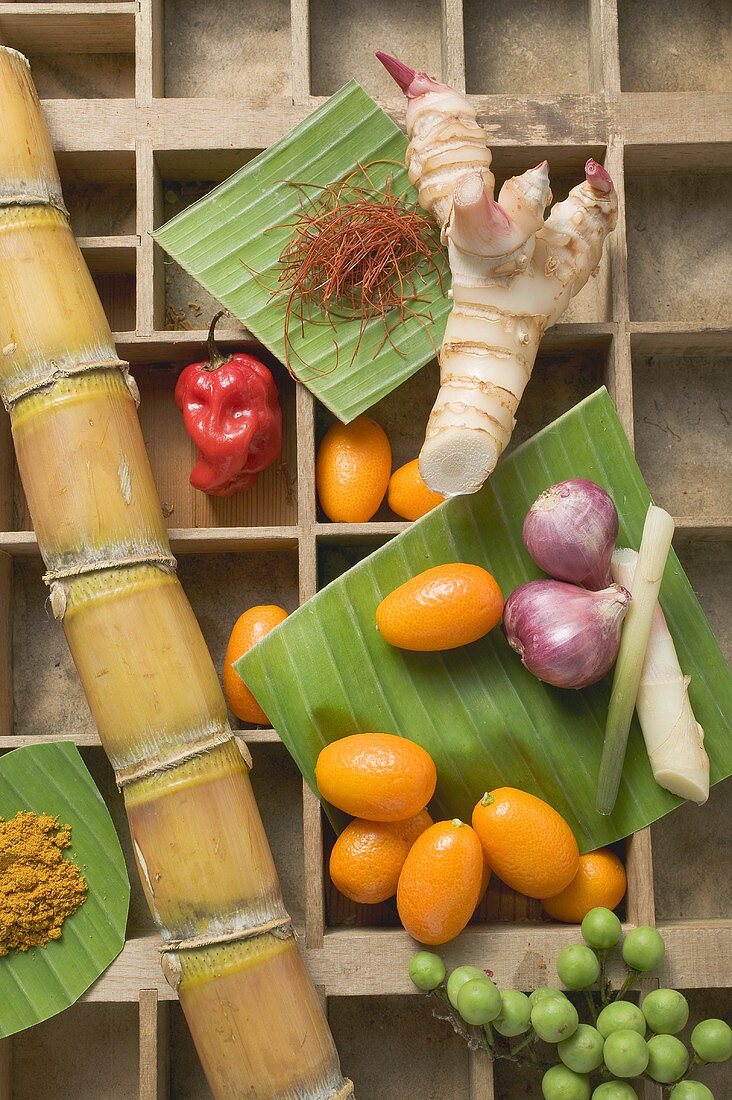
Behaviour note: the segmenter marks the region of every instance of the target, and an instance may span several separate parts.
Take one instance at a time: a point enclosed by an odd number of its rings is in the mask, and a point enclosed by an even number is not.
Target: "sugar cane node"
[[[346,1100],[354,1095],[354,1087],[353,1082],[346,1078],[344,1084],[337,1092],[332,1094],[328,1100]]]
[[[250,939],[260,936],[269,934],[281,939],[296,938],[297,934],[292,925],[291,919],[288,915],[285,919],[274,919],[255,926],[247,927],[234,931],[220,934],[200,935],[186,939],[165,941],[159,945],[158,949],[163,954],[169,951],[178,951],[193,950],[218,944],[232,943],[237,941]]]
[[[54,620],[60,621],[65,617],[67,606],[67,596],[63,582],[74,578],[122,568],[132,568],[142,565],[150,565],[169,575],[175,575],[177,568],[177,561],[172,554],[162,554],[155,555],[135,555],[112,559],[95,560],[70,567],[48,571],[43,574],[42,580],[50,588],[49,601]]]
[[[22,399],[52,386],[59,380],[76,376],[90,371],[103,370],[121,370],[125,383],[135,399],[136,405],[139,405],[139,389],[129,373],[130,363],[114,358],[90,360],[63,366],[51,361],[53,369],[45,375],[34,377],[32,382],[19,386],[15,385],[9,393],[6,388],[2,393],[2,403],[8,413]],[[10,344],[3,349],[3,355],[12,355],[16,349],[16,345]]]
[[[185,762],[193,760],[219,746],[227,743],[233,739],[232,731],[227,728],[192,743],[186,748],[167,758],[152,760],[146,765],[135,765],[129,768],[118,768],[115,774],[117,787],[121,790],[133,783],[149,777],[172,769]],[[253,763],[249,750],[245,743],[237,740],[236,745],[247,767],[251,770]]]
[[[173,554],[161,554],[155,555],[144,554],[138,555],[128,555],[115,559],[106,559],[48,571],[43,574],[43,582],[49,586],[54,582],[82,575],[107,569],[117,569],[131,566],[149,564],[170,573],[176,572],[177,562]]]
[[[41,205],[52,207],[64,215],[68,217],[68,211],[62,201],[45,197],[40,197],[18,193],[0,196],[0,207],[10,207],[14,206],[25,207]]]

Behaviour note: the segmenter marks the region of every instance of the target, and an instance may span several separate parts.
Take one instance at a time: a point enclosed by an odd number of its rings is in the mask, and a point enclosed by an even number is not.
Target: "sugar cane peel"
[[[674,530],[674,522],[670,515],[662,509],[651,505],[647,513],[631,591],[632,599],[625,621],[614,676],[605,732],[605,738],[598,780],[596,807],[599,813],[606,815],[611,814],[616,801],[625,755],[630,726],[638,695],[658,596]]]
[[[585,179],[542,220],[551,198],[547,161],[505,182],[495,202],[490,150],[485,149],[485,133],[475,120],[475,110],[464,96],[381,53],[379,58],[407,95],[408,168],[422,204],[438,222],[447,243],[452,277],[453,308],[448,320],[440,355],[441,387],[427,427],[425,442],[420,455],[420,473],[431,489],[448,497],[477,491],[495,467],[513,432],[516,411],[533,368],[541,336],[562,314],[571,298],[583,287],[600,262],[604,240],[617,222],[617,196],[610,175],[591,158],[585,165]]]
[[[636,707],[654,777],[659,784],[672,793],[701,805],[707,801],[709,793],[710,771],[709,759],[704,747],[704,732],[694,715],[688,693],[690,678],[682,673],[673,640],[661,608],[657,603],[653,612],[650,635],[639,686]],[[619,548],[612,555],[611,570],[614,581],[632,590],[638,555],[633,549]]]

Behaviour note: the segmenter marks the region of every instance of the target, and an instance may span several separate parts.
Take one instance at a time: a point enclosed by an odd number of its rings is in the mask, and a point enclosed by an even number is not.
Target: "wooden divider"
[[[13,1092],[12,1075],[13,1077],[13,1056],[12,1039],[0,1040],[0,1100],[12,1100]]]
[[[139,1100],[167,1100],[169,1095],[168,1016],[168,1002],[159,1001],[157,989],[142,988],[139,993]]]

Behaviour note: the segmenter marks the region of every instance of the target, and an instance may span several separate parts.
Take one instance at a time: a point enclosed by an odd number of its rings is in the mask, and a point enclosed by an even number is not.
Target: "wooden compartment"
[[[169,1046],[165,1053],[169,1060],[169,1088],[166,1094],[166,1100],[211,1100],[211,1093],[207,1083],[186,1022],[178,1003],[169,1006]]]
[[[727,150],[690,147],[660,152],[656,149],[629,149],[626,154],[626,190],[630,320],[691,323],[722,326],[728,323],[732,276],[730,272],[728,243],[732,229],[732,169]]]
[[[378,49],[400,57],[417,68],[433,73],[439,73],[441,65],[441,14],[439,0],[372,0],[367,4],[354,0],[310,0],[311,42],[310,46],[311,90],[314,96],[329,96],[351,78],[356,78],[370,94],[382,99],[387,98],[392,90],[385,84],[383,68],[373,54]]]
[[[157,931],[144,896],[136,867],[128,823],[121,793],[117,787],[111,766],[99,744],[81,744],[80,749],[83,760],[108,807],[123,851],[131,886],[130,905],[126,933],[127,939],[156,935]],[[84,739],[90,742],[95,739],[92,731]],[[59,730],[60,737],[66,736]]]
[[[680,357],[664,356],[638,356],[634,361],[633,385],[637,458],[655,499],[675,515],[694,517],[732,514],[732,358],[719,352]]]
[[[611,348],[609,339],[601,336],[595,339],[584,339],[578,347],[572,349],[570,340],[566,341],[570,346],[565,349],[560,342],[553,351],[551,337],[547,340],[539,354],[531,379],[521,403],[516,426],[508,451],[513,449],[601,386],[611,382]]]
[[[318,541],[317,558],[317,587],[319,591],[354,566],[369,554],[388,541],[389,536],[382,533],[383,525],[378,524],[360,525],[364,531],[358,536],[350,538],[341,534],[332,538],[327,535],[330,524],[326,523],[323,526],[323,533]]]
[[[93,1097],[97,1100],[137,1100],[139,1092],[138,1047],[138,1013],[134,1003],[108,1004],[78,1003],[65,1012],[14,1038],[10,1087],[13,1100],[58,1100],[61,1095],[72,1097]]]
[[[732,829],[732,804],[722,785],[712,789],[709,801],[701,808],[688,803],[652,826],[654,853],[654,884],[658,918],[667,920],[722,919],[728,917],[732,904],[732,884],[728,873],[729,855],[727,840]]]
[[[11,1],[0,3],[0,40],[24,52],[33,65],[34,78],[41,96],[48,99],[67,98],[80,99],[121,98],[134,97],[135,69],[134,57],[136,4],[131,2],[95,4],[16,3]]]
[[[561,0],[557,3],[462,0],[379,0],[371,4],[314,0],[195,3],[191,0],[0,3],[0,40],[29,51],[46,105],[72,222],[142,394],[141,418],[181,575],[219,668],[230,627],[245,606],[271,600],[291,609],[405,525],[383,507],[371,524],[330,524],[317,512],[313,454],[330,416],[276,364],[285,422],[284,460],[261,478],[256,489],[229,503],[203,498],[187,485],[194,454],[171,396],[179,367],[204,356],[205,330],[217,305],[155,247],[150,232],[295,126],[326,95],[354,76],[403,124],[403,101],[372,54],[381,47],[468,90],[491,136],[497,182],[547,157],[556,199],[577,182],[590,154],[608,165],[625,205],[600,271],[545,339],[519,415],[513,446],[602,384],[607,384],[655,494],[679,519],[679,553],[723,646],[732,654],[730,609],[729,388],[729,262],[732,124],[723,1]],[[413,945],[384,906],[381,919],[338,904],[323,868],[331,838],[320,808],[271,729],[241,729],[254,757],[253,782],[313,978],[325,997],[346,1072],[354,1074],[361,1100],[414,1096],[514,1100],[527,1082],[509,1069],[473,1057],[411,992],[406,967]],[[0,1047],[0,1100],[73,1096],[78,1100],[210,1100],[185,1024],[160,970],[156,936],[134,873],[129,936],[121,957],[72,1011]],[[47,615],[37,547],[17,479],[7,418],[0,413],[0,751],[37,739],[69,737],[78,743],[112,813],[131,867],[123,809],[57,624]],[[694,1017],[729,1012],[731,933],[724,838],[730,829],[727,792],[717,788],[704,808],[685,807],[627,843],[628,923],[659,922],[670,949],[661,981],[691,990]],[[495,887],[450,961],[490,964],[501,983],[530,988],[547,982],[556,952],[578,935]],[[434,363],[371,410],[392,438],[395,466],[414,457],[438,386]],[[236,320],[225,317],[220,324],[223,347],[245,346],[262,355]],[[725,1068],[701,1072],[725,1096]]]
[[[624,90],[641,92],[696,91],[722,92],[732,90],[732,69],[728,63],[732,46],[732,27],[727,0],[672,0],[645,0],[641,5],[635,0],[619,0],[618,9],[621,83]]]
[[[297,521],[297,425],[294,384],[288,373],[261,349],[256,350],[271,366],[278,386],[283,417],[283,449],[278,461],[261,474],[248,492],[229,498],[207,496],[194,489],[189,482],[189,475],[196,461],[196,448],[185,431],[181,412],[175,404],[173,394],[182,363],[175,366],[143,366],[135,368],[134,375],[141,393],[140,415],[143,433],[151,460],[162,507],[170,528],[178,530],[286,526]],[[16,470],[15,478],[13,518],[6,528],[22,531],[31,531],[32,524]],[[201,345],[192,356],[199,360],[205,357],[205,348]]]
[[[728,838],[732,829],[732,802],[722,784],[712,789],[708,803],[701,807],[687,804],[652,826],[654,852],[654,877],[657,914],[663,919],[727,918],[732,908],[732,883],[728,872],[729,862]],[[712,627],[728,659],[732,661],[732,607],[729,596],[732,579],[732,542],[697,541],[690,538],[679,547],[679,556]],[[706,1015],[715,1015],[707,1009],[701,1008]]]
[[[81,249],[89,267],[112,329],[117,332],[134,332],[136,328],[136,270],[138,237],[133,234],[117,236],[89,236],[80,238]]]
[[[65,202],[69,211],[74,232],[84,242],[84,238],[128,238],[136,234],[136,160],[133,152],[116,150],[99,152],[72,150],[58,152],[57,158]]]
[[[511,0],[499,0],[488,5],[482,0],[464,0],[466,87],[471,93],[498,93],[524,95],[529,88],[534,95],[587,92],[589,88],[590,3],[586,0],[562,0],[549,4],[536,0],[530,0],[517,4]]]
[[[180,98],[201,97],[230,100],[250,99],[253,107],[263,107],[277,99],[287,100],[291,94],[290,70],[291,60],[290,3],[286,0],[251,0],[244,6],[237,0],[225,0],[214,5],[201,4],[193,0],[162,0],[164,11],[164,90],[165,96]]]
[[[253,758],[252,783],[280,878],[284,900],[298,933],[304,931],[305,913],[305,881],[302,794],[302,777],[283,744],[275,743],[251,743],[250,750]]]
[[[282,526],[296,522],[297,513],[297,433],[294,384],[285,370],[264,353],[263,358],[272,366],[279,392],[283,419],[283,447],[281,457],[257,478],[250,491],[228,498],[209,497],[191,487],[188,478],[195,461],[196,449],[184,429],[182,415],[172,398],[181,363],[174,367],[137,368],[134,372],[142,393],[147,395],[147,412],[144,398],[140,408],[143,432],[150,455],[163,509],[171,528],[232,528]],[[205,359],[205,350],[201,349],[194,359]]]
[[[432,362],[371,408],[367,414],[384,429],[392,448],[392,468],[395,469],[414,458],[418,455],[428,417],[439,388],[439,369],[436,362]],[[325,407],[318,405],[316,412],[316,445],[319,445],[326,431],[335,422],[335,418]],[[389,508],[385,499],[375,517],[376,521],[394,522],[400,520]],[[329,523],[318,502],[317,515],[320,522]]]
[[[728,660],[732,663],[732,604],[728,595],[732,587],[732,542],[728,538],[723,541],[698,541],[692,538],[680,545],[678,549],[679,556],[697,596],[706,614],[712,629]]]
[[[95,727],[62,632],[46,607],[47,592],[41,580],[42,564],[38,556],[16,558],[13,563],[12,590],[12,611],[8,618],[12,626],[11,670],[13,689],[13,705],[6,732],[22,738],[55,736],[88,739],[95,736]]]
[[[335,839],[335,832],[323,814],[322,826],[324,831],[324,877],[326,923],[328,928],[339,929],[358,927],[401,929],[395,897],[376,905],[365,905],[353,902],[340,893],[332,884],[328,875],[328,862]],[[470,922],[470,928],[488,931],[497,924],[512,925],[529,925],[534,929],[539,924],[549,922],[549,918],[544,912],[540,903],[517,893],[493,876],[489,884],[486,894],[479,904]]]
[[[255,156],[257,150],[206,152],[187,150],[158,152],[155,157],[156,227],[164,223],[204,196],[217,185]],[[161,328],[180,330],[207,329],[212,318],[221,308],[218,302],[170,257],[164,256],[156,244],[155,249],[155,267],[164,274],[155,284],[155,322]],[[235,317],[227,315],[218,323],[217,332],[231,332],[241,335],[242,327]]]
[[[360,1084],[361,1094],[368,1100],[403,1100],[410,1095],[425,1100],[444,1100],[467,1096],[469,1087],[469,1059],[465,1044],[451,1032],[449,1025],[433,1018],[430,1000],[389,996],[384,998],[362,997],[343,997],[329,1002],[329,1019],[340,1054],[344,1073]]]
[[[134,274],[126,271],[98,272],[94,274],[94,281],[112,330],[120,333],[134,332],[136,325],[136,279]]]

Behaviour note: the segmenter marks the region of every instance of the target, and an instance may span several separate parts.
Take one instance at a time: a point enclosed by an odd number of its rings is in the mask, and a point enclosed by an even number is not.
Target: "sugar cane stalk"
[[[138,867],[149,906],[163,936],[163,969],[177,991],[216,1100],[321,1100],[353,1094],[342,1074],[324,1013],[298,951],[242,754],[233,740],[218,679],[196,620],[178,580],[136,412],[137,392],[126,365],[118,359],[96,290],[70,230],[52,149],[25,57],[0,46],[0,93],[5,127],[0,152],[0,394],[9,413],[20,472],[46,567],[53,609],[62,624],[104,746],[123,792]]]

